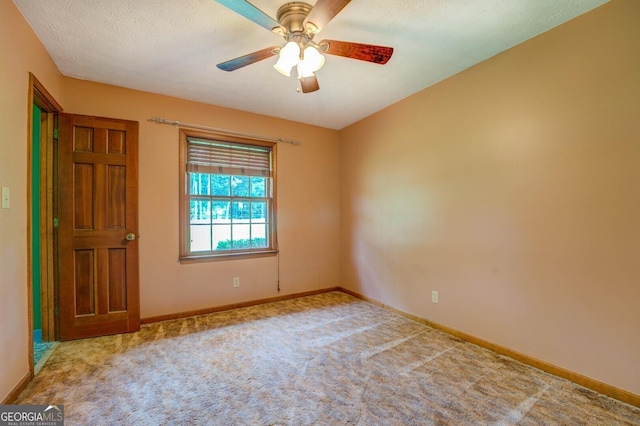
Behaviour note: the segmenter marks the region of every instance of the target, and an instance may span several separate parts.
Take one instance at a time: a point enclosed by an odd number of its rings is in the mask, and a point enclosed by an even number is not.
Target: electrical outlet
[[[234,277],[233,280],[233,287],[237,287],[236,288],[240,286],[240,278],[238,277]]]
[[[435,303],[439,303],[439,298],[438,291],[432,291],[432,302]]]

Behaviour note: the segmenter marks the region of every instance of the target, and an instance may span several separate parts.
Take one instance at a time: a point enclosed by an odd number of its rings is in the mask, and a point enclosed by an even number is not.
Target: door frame
[[[54,219],[57,212],[56,204],[55,141],[55,134],[57,127],[57,115],[64,110],[60,105],[33,74],[29,73],[27,145],[27,246],[28,328],[29,334],[28,339],[29,367],[32,378],[34,373],[33,330],[33,289],[32,236],[35,232],[39,232],[41,252],[40,256],[41,268],[40,276],[41,284],[42,319],[42,338],[46,341],[52,341],[57,339],[57,328],[56,311],[57,289],[56,238],[54,224]],[[41,118],[40,159],[40,216],[41,230],[37,231],[33,229],[32,220],[32,193],[33,130],[33,104],[39,107],[42,112]]]

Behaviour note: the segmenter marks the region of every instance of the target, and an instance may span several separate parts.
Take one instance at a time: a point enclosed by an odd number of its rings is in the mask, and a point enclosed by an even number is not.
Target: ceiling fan
[[[232,71],[279,54],[279,59],[273,68],[289,78],[292,69],[296,66],[301,92],[306,93],[313,92],[319,89],[316,73],[324,63],[324,58],[320,52],[379,64],[387,63],[393,52],[393,48],[389,47],[332,40],[323,40],[318,43],[313,41],[314,36],[324,28],[351,0],[318,0],[314,6],[301,2],[289,2],[280,7],[277,12],[277,21],[266,14],[246,0],[215,0],[228,8],[270,31],[282,36],[287,43],[283,46],[273,46],[217,64],[218,68],[225,71]]]

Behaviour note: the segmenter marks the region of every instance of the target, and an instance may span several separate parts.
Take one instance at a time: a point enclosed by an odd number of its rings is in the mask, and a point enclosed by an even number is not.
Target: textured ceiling
[[[267,47],[285,44],[281,38],[212,0],[14,0],[63,74],[68,76],[248,111],[336,129],[340,129],[418,91],[603,4],[604,0],[353,0],[314,39],[331,39],[395,47],[394,55],[385,66],[328,55],[324,67],[317,72],[320,90],[312,93],[297,93],[295,77],[286,78],[272,69],[277,57],[270,58],[232,72],[220,71],[215,64]],[[252,0],[253,4],[275,19],[277,10],[284,0]]]

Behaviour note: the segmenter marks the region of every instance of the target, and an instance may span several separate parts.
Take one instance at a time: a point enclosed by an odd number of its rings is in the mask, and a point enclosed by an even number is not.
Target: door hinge
[[[53,226],[54,228],[58,228],[59,224],[59,222],[58,218],[54,218],[53,221]]]
[[[57,304],[54,309],[54,313],[55,317],[59,317],[59,307]]]
[[[56,129],[53,129],[53,137],[54,139],[58,139],[58,128],[54,128]]]

